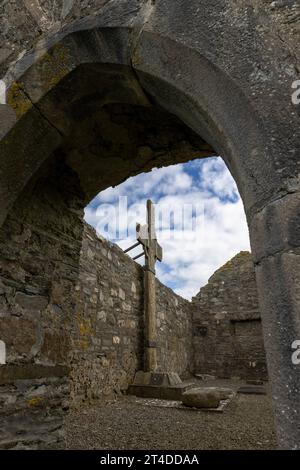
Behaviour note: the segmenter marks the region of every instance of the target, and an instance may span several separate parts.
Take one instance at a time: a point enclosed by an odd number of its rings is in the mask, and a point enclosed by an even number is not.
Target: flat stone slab
[[[266,383],[264,381],[256,379],[257,380],[252,379],[250,380],[246,380],[246,385],[249,385],[254,386],[252,385],[258,386],[262,386]]]
[[[201,408],[189,407],[182,404],[182,401],[177,400],[155,399],[147,399],[139,397],[135,397],[135,402],[142,406],[148,406],[162,408],[172,408],[179,409],[183,410],[187,412],[196,412],[200,413],[207,412],[219,413],[223,412],[225,408],[229,405],[231,399],[223,400],[219,404],[218,408]]]
[[[163,372],[150,372],[138,371],[135,375],[133,385],[151,385],[156,386],[171,387],[176,386],[182,383],[182,381],[177,373]]]
[[[266,395],[267,393],[266,388],[265,386],[253,385],[243,385],[245,386],[241,386],[237,391],[238,393],[247,394],[262,395]]]
[[[128,394],[143,398],[153,398],[167,400],[181,400],[183,393],[190,389],[190,388],[194,387],[194,383],[185,383],[183,382],[179,384],[172,386],[148,385],[140,385],[134,384],[130,385],[127,392]]]
[[[195,377],[200,380],[207,381],[215,380],[217,378],[213,375],[205,374],[195,374]]]

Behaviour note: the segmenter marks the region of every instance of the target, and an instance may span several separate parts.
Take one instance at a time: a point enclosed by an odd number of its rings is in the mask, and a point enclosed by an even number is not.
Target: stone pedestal
[[[192,383],[182,382],[178,374],[176,373],[149,372],[137,371],[133,384],[128,387],[128,394],[146,398],[153,398],[171,400],[181,400],[182,394],[186,391],[194,386]]]

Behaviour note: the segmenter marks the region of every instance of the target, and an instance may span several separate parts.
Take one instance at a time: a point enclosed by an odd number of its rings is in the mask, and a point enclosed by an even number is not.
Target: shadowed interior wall
[[[0,231],[0,339],[6,343],[6,365],[0,366],[0,448],[55,448],[63,445],[63,437],[61,431],[63,417],[69,405],[69,364],[70,336],[73,326],[75,310],[74,289],[77,279],[83,226],[82,197],[77,177],[65,164],[62,160],[58,159],[40,174],[18,201]]]

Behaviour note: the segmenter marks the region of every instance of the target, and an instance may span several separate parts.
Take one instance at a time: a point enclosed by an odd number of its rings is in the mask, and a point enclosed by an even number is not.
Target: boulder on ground
[[[232,389],[225,387],[206,387],[206,390],[209,390],[208,389],[215,392],[219,394],[220,401],[221,400],[226,400],[231,397],[233,393],[234,393]]]
[[[190,407],[203,408],[218,408],[220,401],[220,395],[217,391],[212,388],[193,388],[188,390],[182,394],[182,403],[186,406]]]

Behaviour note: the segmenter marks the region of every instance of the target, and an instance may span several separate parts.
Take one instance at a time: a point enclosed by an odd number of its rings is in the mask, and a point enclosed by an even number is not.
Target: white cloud
[[[235,203],[222,203],[216,198],[204,202],[210,206],[208,213],[210,215],[205,214],[203,228],[199,240],[191,246],[185,240],[171,240],[162,242],[165,254],[164,258],[164,262],[170,270],[167,271],[163,266],[159,268],[158,274],[160,279],[165,283],[173,287],[177,293],[187,298],[191,298],[199,291],[200,287],[206,284],[209,278],[217,269],[231,258],[238,252],[242,250],[249,250],[249,237],[243,207],[241,200]]]
[[[154,200],[159,206],[164,205],[168,207],[177,208],[181,205],[198,203],[200,208],[204,205],[204,220],[200,211],[201,224],[199,226],[200,236],[191,240],[186,239],[186,235],[195,235],[190,229],[183,239],[180,235],[180,224],[175,222],[172,239],[165,239],[164,235],[168,228],[166,223],[162,224],[162,231],[157,235],[164,251],[164,259],[162,264],[157,263],[157,275],[160,280],[171,287],[180,295],[187,298],[194,296],[216,270],[241,250],[249,250],[249,238],[247,225],[242,202],[240,198],[234,181],[224,163],[220,158],[212,158],[202,161],[197,161],[190,164],[173,166],[157,170],[131,178],[121,185],[114,189],[110,188],[102,193],[93,201],[93,207],[86,207],[85,220],[95,227],[97,223],[95,208],[99,203],[108,202],[114,202],[121,195],[127,195],[129,199],[129,208],[134,208],[134,202],[141,203],[144,209],[148,197]],[[117,243],[123,248],[128,247],[134,240],[134,233],[131,233],[131,238]],[[135,220],[143,216],[133,213],[131,218],[134,225],[136,221],[144,223],[144,220]]]
[[[216,193],[220,197],[231,197],[239,193],[235,183],[229,171],[225,165],[222,159],[218,158],[211,158],[204,162],[202,166],[202,186]]]
[[[91,203],[92,204],[114,201],[120,196],[134,197],[134,200],[138,200],[146,194],[151,194],[151,197],[155,199],[155,196],[162,193],[171,194],[175,193],[177,194],[190,188],[192,184],[192,179],[184,170],[184,165],[179,164],[152,170],[147,173],[143,173],[128,179],[123,183],[114,188],[109,188],[99,193]]]

